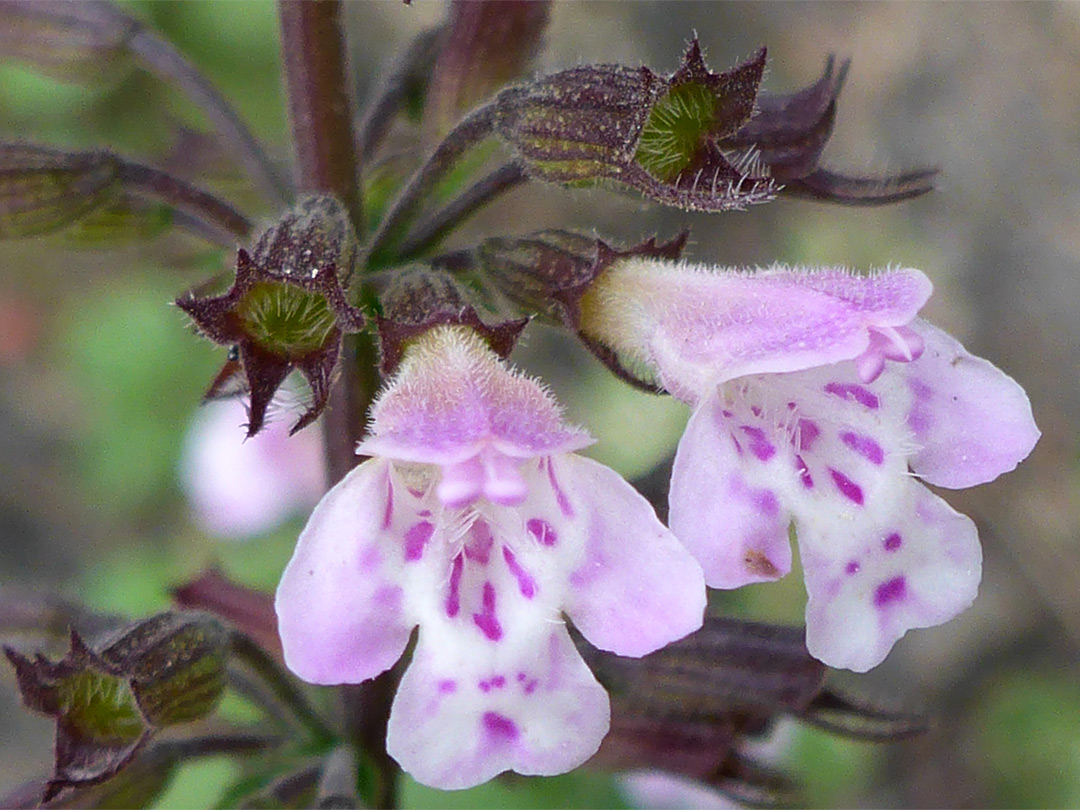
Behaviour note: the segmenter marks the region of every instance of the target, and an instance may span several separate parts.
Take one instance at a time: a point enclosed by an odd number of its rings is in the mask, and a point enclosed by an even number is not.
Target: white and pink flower
[[[670,528],[702,564],[710,587],[729,588],[780,578],[792,568],[789,524],[796,528],[807,592],[807,643],[811,653],[829,665],[865,671],[880,663],[907,629],[939,625],[966,609],[977,595],[982,556],[974,524],[919,482],[956,489],[986,482],[1014,468],[1032,449],[1039,436],[1026,394],[1015,381],[941,331],[916,317],[933,290],[930,281],[918,270],[894,270],[862,277],[840,269],[727,272],[634,257],[618,262],[599,278],[585,303],[583,329],[617,351],[626,362],[646,365],[668,391],[694,408],[676,456],[670,492]]]
[[[535,381],[511,372],[472,329],[441,325],[411,342],[397,372],[372,409],[371,432],[358,451],[370,457],[327,494],[313,513],[278,589],[276,603],[286,662],[302,679],[321,684],[356,683],[376,676],[396,663],[419,624],[418,641],[391,710],[387,750],[419,782],[447,789],[470,787],[511,769],[523,774],[557,774],[574,768],[595,753],[609,726],[609,699],[579,655],[564,624],[564,613],[596,647],[627,656],[641,656],[699,628],[706,603],[701,566],[657,519],[650,505],[612,470],[573,453],[592,442],[584,431],[566,426],[552,397]]]
[[[289,517],[306,513],[316,504],[326,488],[320,433],[317,429],[302,431],[290,436],[288,424],[281,420],[271,421],[256,435],[246,439],[240,427],[247,423],[250,414],[241,399],[207,401],[196,413],[187,437],[180,466],[181,483],[188,497],[196,523],[208,533],[222,539],[246,539],[273,529]]]

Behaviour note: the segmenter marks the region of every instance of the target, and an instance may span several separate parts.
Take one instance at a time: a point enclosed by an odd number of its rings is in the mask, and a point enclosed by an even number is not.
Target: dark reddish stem
[[[355,149],[341,4],[338,0],[279,0],[284,70],[297,166],[297,186],[302,191],[332,192],[346,205],[358,233],[363,233],[359,167]],[[364,432],[366,413],[378,383],[374,345],[369,337],[361,333],[347,339],[338,377],[333,386],[323,424],[326,462],[331,482],[336,483],[359,461],[353,450]],[[385,751],[386,726],[397,678],[392,671],[364,684],[340,687],[346,732],[371,766],[371,780],[361,786],[369,807],[393,807],[396,803],[397,766]]]

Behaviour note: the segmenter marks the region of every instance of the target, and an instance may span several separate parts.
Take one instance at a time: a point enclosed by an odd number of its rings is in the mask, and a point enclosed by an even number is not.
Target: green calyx
[[[717,101],[715,95],[705,86],[692,81],[672,88],[653,105],[642,131],[634,160],[652,176],[664,182],[673,181],[691,162],[705,138],[715,126]]]
[[[245,294],[236,311],[247,334],[261,347],[276,354],[300,356],[322,348],[336,324],[336,317],[323,295],[306,291],[286,283],[264,282],[256,285]]]
[[[84,670],[63,679],[57,686],[61,715],[65,717],[69,728],[85,739],[92,739],[101,744],[120,745],[133,742],[146,730],[146,724],[137,704],[135,696],[128,682],[123,678],[92,670]]]

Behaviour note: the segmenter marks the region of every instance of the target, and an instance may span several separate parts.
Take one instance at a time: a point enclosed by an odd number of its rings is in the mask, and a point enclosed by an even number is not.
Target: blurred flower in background
[[[196,523],[208,533],[223,539],[246,539],[270,530],[290,516],[306,512],[316,504],[326,489],[319,430],[310,429],[289,437],[289,422],[282,419],[273,420],[256,436],[245,440],[241,427],[248,422],[248,414],[242,398],[207,402],[196,412],[186,439],[180,466],[181,483],[188,497]]]
[[[639,771],[622,775],[618,780],[620,791],[626,798],[630,806],[647,810],[677,810],[681,808],[696,808],[700,810],[734,810],[743,806],[719,792],[689,778],[675,775],[661,771]]]

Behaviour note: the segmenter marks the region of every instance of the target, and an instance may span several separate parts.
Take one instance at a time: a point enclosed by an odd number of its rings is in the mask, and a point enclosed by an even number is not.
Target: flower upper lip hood
[[[584,307],[583,331],[653,369],[663,387],[682,400],[694,403],[718,384],[750,374],[790,372],[858,357],[872,346],[871,327],[888,329],[907,325],[932,295],[932,283],[919,269],[896,270],[861,279],[845,268],[810,269],[775,266],[757,272],[722,270],[701,265],[667,263],[631,256],[598,278]]]
[[[563,424],[561,409],[547,391],[535,381],[515,373],[509,373],[493,352],[477,350],[478,337],[470,330],[447,327],[442,330],[448,338],[436,342],[422,342],[406,354],[394,384],[387,388],[372,407],[370,436],[358,445],[358,453],[410,462],[451,465],[477,455],[489,445],[502,454],[518,459],[579,450],[595,442],[585,430]]]
[[[419,782],[447,789],[473,786],[509,769],[525,774],[559,774],[593,756],[610,725],[609,699],[576,650],[563,620],[564,613],[592,645],[621,655],[641,656],[699,628],[706,603],[702,567],[657,519],[649,503],[612,470],[569,452],[590,442],[586,433],[563,425],[556,402],[537,383],[510,371],[471,329],[446,325],[433,328],[408,346],[397,372],[373,409],[372,435],[359,449],[372,455],[331,490],[312,514],[277,590],[276,605],[286,664],[300,677],[318,684],[357,683],[393,666],[419,625],[416,647],[398,688],[388,725],[387,750]]]

